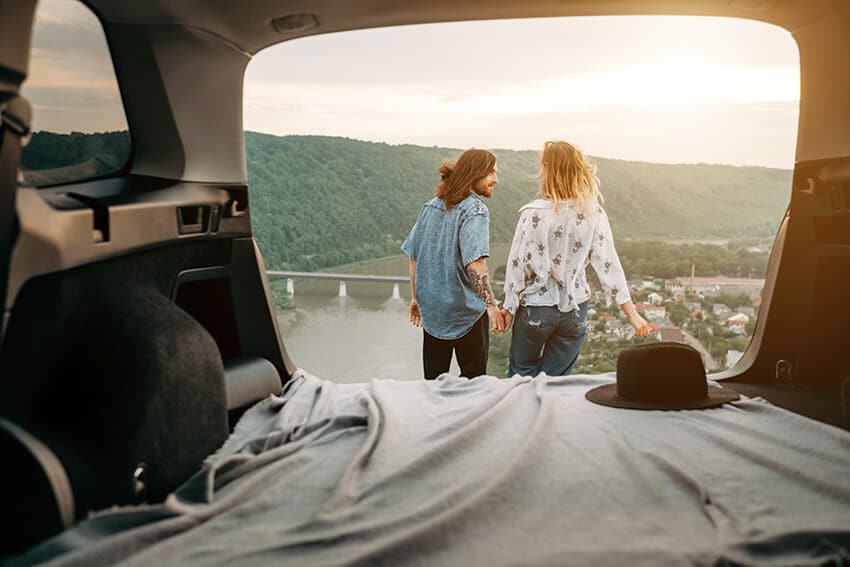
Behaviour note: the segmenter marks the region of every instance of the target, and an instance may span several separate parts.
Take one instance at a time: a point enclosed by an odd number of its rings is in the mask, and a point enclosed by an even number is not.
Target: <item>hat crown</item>
[[[704,399],[709,395],[705,370],[699,353],[688,345],[670,342],[659,342],[634,346],[620,351],[617,362],[617,375],[616,392],[618,397],[639,402],[656,403],[674,403],[691,402]]]

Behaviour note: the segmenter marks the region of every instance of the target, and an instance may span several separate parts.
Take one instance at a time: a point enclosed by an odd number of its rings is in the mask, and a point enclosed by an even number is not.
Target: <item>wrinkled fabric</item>
[[[222,448],[208,459],[204,469],[162,505],[104,512],[12,563],[24,565],[70,548],[51,565],[644,565],[841,565],[850,560],[850,433],[782,410],[758,398],[741,400],[715,409],[682,411],[635,411],[596,405],[584,399],[587,389],[613,381],[613,375],[469,380],[446,375],[433,382],[380,380],[359,384],[335,384],[299,371],[285,390],[248,410]]]
[[[421,209],[417,221],[400,248],[405,254],[416,261],[415,288],[424,330],[433,337],[448,340],[455,339],[465,335],[486,310],[484,302],[473,287],[466,269],[468,264],[483,257],[489,257],[489,211],[481,197],[473,193],[447,211],[444,202],[436,197],[425,203]]]
[[[606,302],[621,305],[630,299],[626,278],[614,245],[613,235],[607,215],[602,207],[597,205],[591,215],[583,213],[573,200],[564,201],[556,211],[552,201],[537,199],[522,207],[509,254],[504,285],[504,308],[515,314],[520,305],[539,306],[556,306],[561,312],[569,312],[589,299],[591,294],[586,275],[587,264],[593,267],[602,286]]]

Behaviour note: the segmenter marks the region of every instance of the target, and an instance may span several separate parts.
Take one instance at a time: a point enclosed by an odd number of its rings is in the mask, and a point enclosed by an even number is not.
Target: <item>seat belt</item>
[[[19,226],[16,209],[16,195],[22,146],[30,132],[30,122],[31,112],[29,103],[18,94],[12,94],[4,99],[0,97],[0,303],[3,307],[2,314],[4,323],[7,306],[6,300],[11,254],[19,233]],[[2,341],[4,324],[0,328],[0,344]]]

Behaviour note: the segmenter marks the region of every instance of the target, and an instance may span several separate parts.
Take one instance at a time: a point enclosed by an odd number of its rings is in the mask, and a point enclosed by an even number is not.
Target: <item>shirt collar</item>
[[[521,212],[527,209],[533,208],[536,209],[552,209],[554,205],[553,201],[549,201],[544,199],[537,199],[530,202],[521,207],[519,210]]]

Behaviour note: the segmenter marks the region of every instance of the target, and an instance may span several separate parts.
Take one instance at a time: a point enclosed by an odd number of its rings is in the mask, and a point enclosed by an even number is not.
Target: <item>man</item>
[[[507,326],[491,288],[486,260],[489,255],[489,211],[482,198],[491,196],[498,179],[495,155],[485,150],[471,149],[466,151],[453,163],[443,163],[439,169],[441,180],[436,189],[434,198],[423,205],[417,221],[400,248],[408,255],[412,297],[410,305],[410,322],[418,327],[423,327],[423,362],[425,379],[434,379],[449,370],[452,354],[456,356],[462,375],[471,378],[485,374],[489,347],[489,326],[493,332],[505,332]]]

